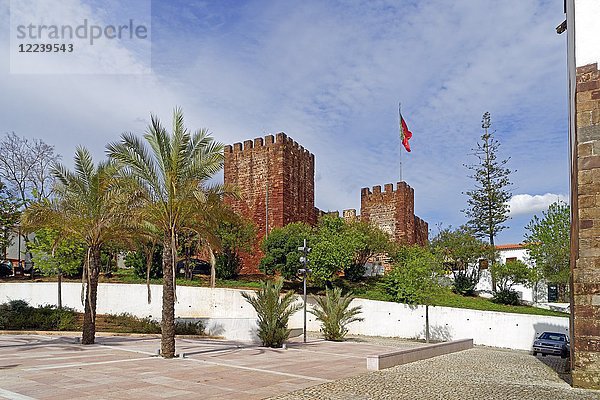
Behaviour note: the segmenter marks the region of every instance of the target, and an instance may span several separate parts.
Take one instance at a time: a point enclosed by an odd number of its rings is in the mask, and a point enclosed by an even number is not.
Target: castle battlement
[[[366,187],[361,189],[361,198],[369,198],[375,195],[380,195],[385,194],[390,195],[398,193],[406,194],[408,192],[414,193],[414,189],[411,188],[406,182],[402,181],[396,183],[396,187],[394,190],[394,184],[390,183],[384,185],[383,193],[381,185],[377,185],[372,187],[372,189]]]
[[[280,132],[274,135],[267,135],[264,137],[259,137],[252,140],[246,140],[243,142],[239,142],[229,145],[224,146],[224,153],[237,153],[251,151],[255,151],[259,149],[270,148],[270,147],[287,145],[292,149],[302,154],[310,157],[314,159],[314,155],[297,142],[288,136],[284,132]]]

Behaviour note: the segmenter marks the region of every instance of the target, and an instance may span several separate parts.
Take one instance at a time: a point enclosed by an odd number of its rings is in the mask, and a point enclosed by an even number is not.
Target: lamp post
[[[306,343],[307,339],[307,276],[312,271],[306,267],[309,261],[308,256],[312,248],[307,247],[307,242],[305,238],[302,247],[298,247],[298,249],[303,255],[299,258],[304,268],[298,269],[298,273],[303,277],[303,298],[304,302],[303,307],[304,320],[303,335],[303,342]]]

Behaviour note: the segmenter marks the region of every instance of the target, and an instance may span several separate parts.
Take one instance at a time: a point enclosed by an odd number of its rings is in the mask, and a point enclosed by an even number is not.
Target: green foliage
[[[317,305],[310,311],[321,323],[322,332],[326,340],[338,341],[342,341],[349,330],[345,327],[350,323],[356,321],[361,321],[364,319],[357,316],[362,312],[360,306],[350,308],[350,304],[353,299],[351,296],[343,296],[341,288],[328,289],[327,288],[325,297],[321,296],[316,298]]]
[[[526,227],[527,231],[524,242],[531,258],[539,269],[542,276],[550,282],[559,284],[563,289],[563,296],[566,296],[565,290],[569,281],[570,275],[570,269],[569,265],[570,257],[570,210],[568,205],[562,202],[555,202],[549,206],[548,210],[542,213],[542,217],[534,216]]]
[[[309,268],[313,269],[309,279],[317,286],[323,286],[332,279],[333,275],[353,265],[355,260],[355,244],[343,219],[336,216],[326,215],[320,219],[312,242],[312,251],[309,256],[310,263]]]
[[[12,243],[13,233],[16,226],[19,221],[21,214],[19,210],[21,202],[11,195],[2,182],[0,182],[0,257],[4,257],[7,249]]]
[[[511,260],[505,263],[497,263],[491,266],[491,272],[495,277],[497,281],[498,291],[510,291],[515,284],[528,284],[533,280],[532,269],[526,264],[520,260]]]
[[[419,246],[409,246],[399,248],[393,256],[393,265],[391,270],[384,277],[383,283],[384,289],[393,301],[411,304],[429,304],[436,295],[442,289],[443,281],[443,269],[442,264],[438,258],[427,249]]]
[[[289,317],[294,313],[301,308],[301,304],[294,304],[296,295],[292,292],[288,292],[281,296],[280,293],[283,286],[283,280],[280,279],[275,282],[269,281],[261,283],[261,287],[258,292],[254,295],[245,292],[241,294],[251,306],[252,305],[258,315],[258,335],[262,342],[263,346],[279,348],[289,337],[290,331],[287,327]]]
[[[149,318],[140,318],[127,313],[122,313],[115,315],[110,314],[103,316],[103,321],[108,331],[120,333],[130,333],[153,334],[159,333],[162,331],[159,323]]]
[[[195,321],[197,322],[189,321],[176,321],[175,326],[175,335],[188,335],[201,336],[205,335],[205,324],[201,321]]]
[[[27,302],[20,300],[13,300],[0,305],[0,329],[5,330],[45,330],[49,331],[62,330],[75,330],[78,328],[76,314],[74,310],[66,308],[58,309],[53,306],[44,306],[36,308],[29,306]]]
[[[233,279],[238,276],[241,265],[241,260],[239,254],[240,251],[250,251],[253,242],[256,236],[256,226],[250,221],[245,219],[233,212],[228,214],[228,218],[222,220],[218,225],[216,231],[216,236],[220,239],[221,249],[216,252],[216,275],[218,279]]]
[[[352,264],[343,268],[345,278],[355,282],[362,279],[365,271],[364,265],[371,256],[389,251],[391,245],[389,236],[377,227],[367,222],[361,221],[353,221],[346,224],[346,238],[351,245],[354,256],[354,260]]]
[[[57,230],[46,228],[36,230],[34,239],[28,243],[28,248],[32,254],[32,259],[36,267],[40,269],[44,275],[55,275],[59,273],[72,276],[81,274],[86,254],[86,243],[74,238],[65,237],[61,238]]]
[[[148,254],[152,249],[146,245],[146,248],[140,249],[136,251],[130,252],[125,256],[124,263],[127,268],[132,268],[136,276],[145,279],[147,275],[147,270]],[[154,247],[152,259],[150,266],[150,279],[162,278],[163,274],[162,263],[162,246],[158,245]]]
[[[517,292],[513,290],[509,289],[502,289],[496,292],[495,291],[492,301],[499,304],[510,305],[516,306],[520,304],[520,300]]]
[[[286,279],[291,280],[296,278],[298,268],[302,268],[299,260],[301,255],[297,248],[303,245],[303,240],[307,239],[309,246],[312,240],[312,229],[308,224],[301,222],[291,223],[281,228],[275,228],[269,233],[268,237],[263,240],[262,249],[265,255],[261,261],[259,267],[262,272],[268,275],[273,275],[278,272]]]
[[[509,218],[509,210],[507,202],[511,197],[511,193],[508,189],[511,184],[509,177],[512,171],[505,166],[510,159],[498,160],[497,155],[500,144],[488,130],[490,126],[490,115],[488,111],[483,115],[482,126],[484,132],[473,153],[479,159],[477,164],[467,166],[473,173],[470,177],[475,180],[475,188],[464,193],[469,197],[467,201],[468,207],[463,211],[468,219],[467,225],[477,237],[489,239],[489,244],[493,246],[495,236],[508,227],[502,224]]]
[[[302,267],[299,261],[301,254],[298,250],[305,238],[312,251],[309,255],[309,267],[312,271],[309,277],[311,283],[316,286],[322,287],[333,279],[335,275],[343,271],[347,280],[356,281],[362,279],[364,272],[364,264],[370,256],[387,250],[390,242],[388,236],[376,227],[363,222],[353,222],[347,223],[340,217],[333,215],[323,215],[314,229],[303,223],[294,223],[281,228],[273,229],[263,244],[265,255],[260,264],[261,271],[271,275],[278,272],[287,279],[296,279],[297,269]]]
[[[434,254],[438,256],[442,261],[444,267],[447,271],[451,271],[454,277],[454,290],[458,293],[464,295],[473,295],[474,290],[480,279],[481,275],[479,260],[492,260],[496,258],[492,247],[476,237],[469,228],[463,226],[457,229],[453,230],[449,228],[442,229],[431,241],[431,248]]]

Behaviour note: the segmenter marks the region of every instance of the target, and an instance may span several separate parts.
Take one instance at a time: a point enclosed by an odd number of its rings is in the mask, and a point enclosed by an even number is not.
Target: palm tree
[[[102,247],[108,243],[117,239],[121,240],[129,234],[133,225],[131,210],[136,198],[130,190],[124,190],[124,183],[116,180],[118,170],[116,164],[111,161],[100,162],[96,167],[88,150],[78,146],[74,157],[75,171],[71,171],[59,164],[54,165],[51,172],[57,178],[52,199],[42,199],[32,204],[24,213],[22,222],[29,232],[42,227],[54,229],[63,237],[69,237],[85,242],[87,248],[82,277],[82,302],[84,302],[84,315],[82,344],[93,344],[95,340],[95,322],[98,280],[101,263],[100,256]]]
[[[332,289],[326,288],[326,296],[321,296],[316,298],[316,304],[315,309],[308,311],[316,316],[317,320],[321,321],[322,329],[323,334],[326,340],[337,341],[342,341],[349,330],[345,327],[352,322],[357,321],[361,321],[364,319],[357,316],[361,313],[361,306],[349,307],[353,297],[342,295],[341,287]]]
[[[163,247],[163,299],[161,354],[167,359],[175,356],[174,304],[176,299],[175,282],[175,270],[177,258],[177,234],[193,230],[203,241],[217,245],[216,238],[211,232],[219,213],[215,212],[220,206],[224,189],[221,185],[209,185],[208,181],[223,167],[223,145],[214,141],[205,128],[192,133],[185,128],[182,111],[176,107],[173,117],[173,132],[169,134],[155,115],[151,117],[151,123],[144,137],[145,141],[131,133],[123,134],[120,142],[108,144],[107,150],[110,157],[123,166],[123,175],[133,179],[144,194],[144,204],[142,210],[142,217],[144,224],[159,232]]]

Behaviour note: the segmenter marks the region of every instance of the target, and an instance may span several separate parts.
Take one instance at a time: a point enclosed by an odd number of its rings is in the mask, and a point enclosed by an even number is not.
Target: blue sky
[[[189,128],[209,128],[220,142],[231,143],[283,131],[316,154],[316,205],[323,210],[360,208],[360,188],[397,181],[399,173],[398,100],[413,135],[411,154],[403,153],[403,177],[415,190],[415,210],[436,232],[436,224],[458,226],[466,221],[461,211],[467,203],[463,192],[473,187],[464,164],[475,162],[470,150],[481,135],[481,115],[489,110],[497,139],[501,142],[501,157],[510,157],[514,197],[511,201],[513,217],[497,243],[520,242],[525,224],[551,201],[568,195],[568,153],[566,79],[566,36],[556,34],[554,28],[564,19],[562,0],[364,1],[152,1],[152,74],[16,74],[9,71],[9,0],[0,2],[0,108],[0,133],[14,131],[19,135],[39,138],[52,143],[68,165],[78,143],[86,146],[99,158],[104,156],[104,145],[126,131],[143,132],[152,112],[167,122],[175,105],[183,108]],[[119,18],[135,18],[139,10],[131,4],[124,10],[118,1],[101,2],[66,0],[49,3],[57,16],[87,15],[107,23]],[[110,65],[126,68],[143,62],[134,49],[106,50],[103,55]],[[50,19],[42,8],[35,8],[30,18]]]

